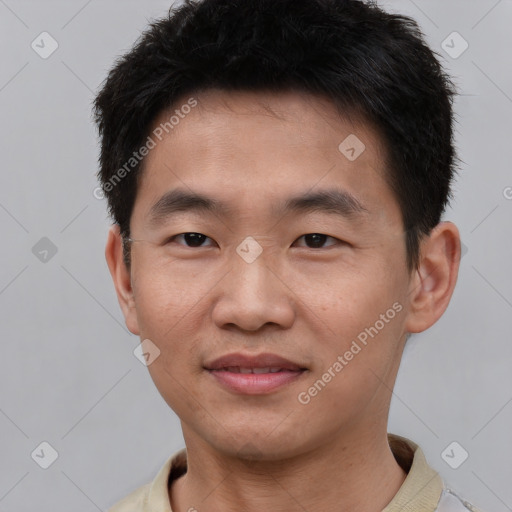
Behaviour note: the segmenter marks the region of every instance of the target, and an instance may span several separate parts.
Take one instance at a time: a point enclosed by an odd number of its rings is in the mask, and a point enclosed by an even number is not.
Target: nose
[[[262,256],[249,264],[236,254],[231,270],[221,282],[218,289],[218,296],[212,312],[213,320],[218,327],[223,329],[236,327],[244,331],[257,331],[267,324],[287,329],[292,326],[295,318],[294,295],[282,276],[279,276],[277,271],[269,267]]]

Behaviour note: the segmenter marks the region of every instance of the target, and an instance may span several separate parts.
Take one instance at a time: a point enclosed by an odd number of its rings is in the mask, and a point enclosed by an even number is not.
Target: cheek
[[[386,316],[386,312],[390,310],[388,316],[392,320],[398,316],[396,311],[397,307],[393,308],[393,304],[402,298],[401,288],[389,273],[345,274],[341,272],[337,275],[330,274],[327,283],[321,283],[311,279],[305,287],[302,299],[305,304],[309,305],[312,311],[322,318],[327,330],[334,336],[339,335],[340,341],[355,337],[361,332],[378,322],[382,313]],[[379,321],[378,327],[380,331],[382,327]],[[386,331],[388,326],[390,322],[386,322]]]
[[[207,276],[203,275],[198,276],[189,266],[185,268],[176,264],[172,265],[140,265],[139,270],[135,275],[133,284],[135,305],[142,334],[148,336],[160,336],[175,327],[180,328],[187,322],[189,315],[193,315],[195,306],[200,304],[201,300],[207,295],[212,286]]]
[[[196,330],[188,332],[180,327],[181,323],[174,327],[174,320],[170,327],[165,323],[153,327],[151,334],[147,336],[157,345],[160,355],[148,367],[150,375],[159,392],[169,406],[183,419],[202,411],[200,405],[203,400],[195,386],[195,382],[202,370],[198,358],[201,348],[201,341],[198,337]]]
[[[385,280],[381,278],[380,283],[376,278],[356,279],[352,281],[340,279],[338,285],[331,283],[330,294],[324,293],[321,303],[317,303],[318,326],[323,325],[321,335],[317,336],[316,342],[321,354],[320,367],[315,373],[321,376],[330,370],[330,374],[325,375],[325,380],[329,381],[328,387],[349,390],[354,386],[360,391],[378,385],[378,376],[383,376],[394,363],[397,349],[401,342],[405,317],[404,301],[398,284],[389,279]],[[351,384],[346,388],[343,382]],[[343,400],[351,400],[349,395]],[[336,401],[336,394],[331,398]]]
[[[311,422],[316,422],[318,428],[325,428],[325,423],[332,422],[331,428],[335,430],[341,426],[355,420],[369,411],[368,407],[373,408],[371,404],[380,402],[374,398],[380,393],[385,399],[394,385],[390,378],[400,356],[398,349],[400,337],[400,313],[394,309],[383,307],[384,316],[388,310],[387,323],[380,318],[381,309],[377,308],[378,315],[368,315],[368,322],[362,315],[343,321],[343,315],[339,314],[337,324],[333,327],[338,330],[336,336],[331,333],[324,338],[320,338],[316,340],[324,345],[319,350],[322,356],[309,379],[296,397],[297,402],[303,405],[302,410]]]
[[[134,288],[134,297],[141,340],[148,339],[155,344],[160,352],[158,358],[147,367],[155,384],[166,400],[169,398],[166,390],[179,390],[181,381],[196,368],[193,364],[200,349],[200,341],[198,337],[198,322],[196,318],[205,292],[199,287],[190,285],[188,276],[178,274],[171,276],[157,272],[148,272],[138,274]]]

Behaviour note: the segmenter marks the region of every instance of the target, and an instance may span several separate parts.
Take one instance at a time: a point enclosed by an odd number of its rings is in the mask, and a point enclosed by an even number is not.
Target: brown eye
[[[312,233],[304,235],[297,240],[299,240],[303,238],[305,242],[307,247],[312,248],[322,248],[327,240],[328,239],[334,240],[335,243],[329,245],[336,245],[336,243],[341,241],[335,238],[328,235],[317,233]]]
[[[200,233],[190,232],[182,233],[174,236],[168,239],[166,243],[170,243],[173,242],[180,237],[183,237],[184,242],[185,240],[186,247],[195,248],[204,246],[203,244],[205,240],[210,239],[205,235]],[[177,245],[183,245],[182,243]]]

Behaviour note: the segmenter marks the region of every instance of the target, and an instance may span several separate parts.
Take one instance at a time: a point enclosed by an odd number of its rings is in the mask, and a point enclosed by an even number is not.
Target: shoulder
[[[143,512],[146,505],[150,487],[149,483],[145,485],[140,487],[134,491],[110,508],[109,508],[107,512]]]
[[[458,495],[451,490],[447,488],[445,488],[442,493],[437,507],[436,512],[482,512],[469,503],[460,498]]]
[[[171,482],[183,475],[187,470],[187,456],[186,449],[182,449],[169,457],[158,472],[153,481],[138,488],[108,510],[108,512],[154,512],[158,511],[172,512],[170,507],[169,496],[169,490]]]

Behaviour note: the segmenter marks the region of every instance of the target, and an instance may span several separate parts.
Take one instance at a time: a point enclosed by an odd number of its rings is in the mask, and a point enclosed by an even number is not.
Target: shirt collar
[[[419,510],[427,512],[434,512],[437,508],[438,503],[443,489],[443,483],[441,478],[437,472],[429,466],[421,449],[417,444],[403,437],[391,434],[388,434],[389,443],[395,457],[399,463],[403,460],[406,464],[409,460],[410,469],[404,482],[390,503],[384,508],[383,512],[416,512]],[[408,449],[411,454],[408,458],[405,453]],[[410,459],[412,455],[412,462]]]
[[[408,474],[399,490],[392,500],[382,512],[416,512],[420,510],[427,512],[435,512],[443,489],[443,483],[437,472],[429,466],[421,449],[417,444],[403,437],[388,433],[390,447],[397,461]],[[144,505],[144,512],[172,512],[170,505],[168,489],[173,481],[187,472],[187,460],[186,449],[184,448],[171,456],[162,467],[149,487],[148,493]]]

